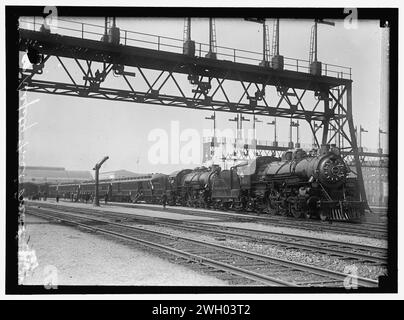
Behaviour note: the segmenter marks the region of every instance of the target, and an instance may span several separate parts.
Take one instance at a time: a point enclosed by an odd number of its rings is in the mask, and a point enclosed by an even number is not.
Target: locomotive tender
[[[250,161],[236,165],[227,170],[222,170],[217,164],[210,167],[199,167],[193,170],[187,169],[177,171],[169,175],[161,174],[154,174],[138,177],[110,180],[102,180],[99,185],[101,197],[107,195],[110,201],[161,203],[164,193],[169,205],[177,205],[228,210],[257,212],[272,215],[292,216],[296,218],[318,218],[322,220],[333,220],[358,221],[364,213],[365,204],[360,198],[355,178],[350,177],[349,168],[342,158],[338,148],[324,144],[319,150],[312,150],[308,153],[301,149],[297,149],[286,151],[281,158],[270,156],[262,156]],[[63,195],[74,193],[77,200],[82,193],[94,193],[94,180],[80,184],[58,185],[49,186],[49,196]]]

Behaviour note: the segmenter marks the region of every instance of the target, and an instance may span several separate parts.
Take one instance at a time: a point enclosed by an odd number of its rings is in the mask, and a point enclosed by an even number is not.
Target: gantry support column
[[[350,83],[346,85],[347,93],[347,113],[350,135],[352,151],[354,156],[355,166],[357,174],[358,186],[360,190],[360,194],[361,198],[366,204],[367,210],[369,207],[365,190],[362,172],[361,165],[355,131],[355,127],[353,122],[352,105],[352,84]]]
[[[326,119],[322,121],[323,125],[322,145],[326,145],[328,141],[329,121],[329,116],[330,112],[329,105],[329,98],[328,91],[326,91],[320,93],[320,98],[321,96],[324,100],[324,111]]]

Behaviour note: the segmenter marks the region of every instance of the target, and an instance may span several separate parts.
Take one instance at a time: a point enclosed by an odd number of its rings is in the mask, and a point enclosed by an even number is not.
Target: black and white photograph
[[[6,294],[98,294],[194,293],[203,294],[228,293],[397,293],[397,220],[398,8],[345,8],[271,7],[269,2],[267,7],[134,7],[6,6],[7,185],[6,190]],[[153,314],[169,312],[160,306]]]

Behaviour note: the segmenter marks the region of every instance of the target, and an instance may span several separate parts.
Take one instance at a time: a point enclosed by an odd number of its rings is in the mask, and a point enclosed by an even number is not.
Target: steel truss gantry
[[[249,114],[256,116],[282,117],[307,121],[318,145],[332,143],[337,136],[338,144],[346,156],[352,156],[355,164],[362,201],[366,199],[352,113],[352,80],[339,73],[335,76],[325,75],[313,75],[297,66],[297,71],[278,69],[224,60],[199,57],[159,50],[150,49],[25,29],[20,29],[19,50],[25,52],[37,62],[31,69],[20,68],[19,77],[19,90],[67,96],[151,104],[192,109]],[[66,74],[68,81],[56,81],[45,78],[43,70],[53,61],[59,64],[60,70]],[[121,85],[112,85],[119,77]],[[73,64],[78,71],[72,72]]]
[[[239,145],[235,145],[232,152],[226,155],[225,158],[227,160],[232,160],[236,159],[245,160],[251,160],[259,156],[271,156],[280,157],[285,151],[290,150],[290,148],[281,146],[261,145],[257,145],[251,144],[246,149],[246,145],[243,146]],[[383,154],[371,152],[358,152],[359,158],[360,163],[362,167],[388,167],[388,154]],[[341,153],[346,161],[350,164],[355,164],[354,156],[354,152],[350,151],[346,151],[342,150]],[[206,144],[210,144],[210,142]]]

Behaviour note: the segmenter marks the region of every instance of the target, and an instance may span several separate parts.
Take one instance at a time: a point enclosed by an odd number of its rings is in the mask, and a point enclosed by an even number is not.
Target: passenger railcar
[[[318,218],[324,220],[359,220],[364,213],[365,204],[360,198],[356,179],[352,174],[340,154],[339,149],[325,144],[320,150],[312,150],[308,153],[302,149],[288,150],[280,158],[269,156],[258,157],[253,160],[239,164],[227,170],[221,170],[220,166],[204,167],[199,167],[193,170],[187,169],[174,172],[170,175],[160,174],[152,174],[136,177],[99,181],[99,197],[107,196],[108,200],[130,202],[161,203],[163,196],[167,196],[168,204],[241,211],[253,211],[261,213],[291,216],[298,218]],[[94,181],[90,181],[79,184],[62,184],[57,187],[57,192],[61,195],[79,198],[81,193],[94,193]]]

